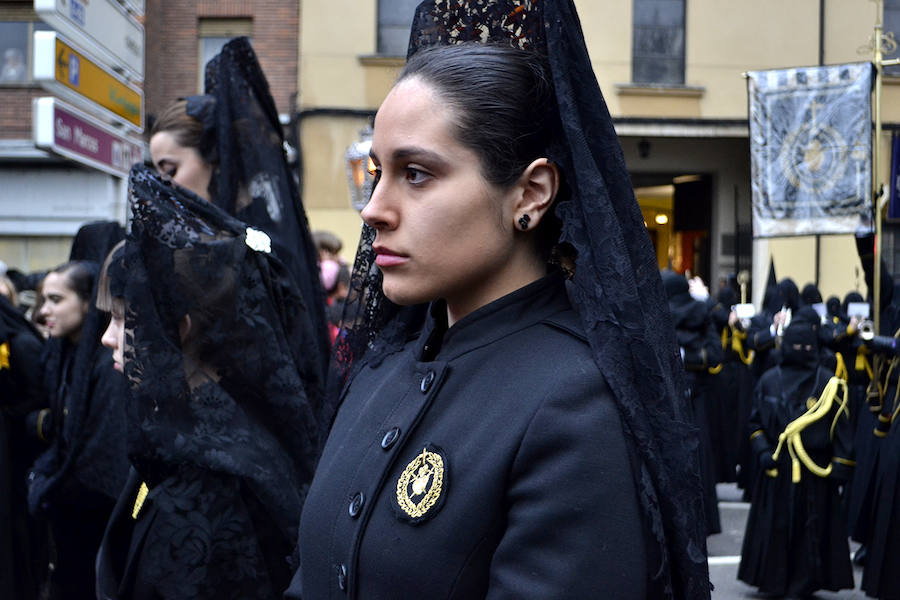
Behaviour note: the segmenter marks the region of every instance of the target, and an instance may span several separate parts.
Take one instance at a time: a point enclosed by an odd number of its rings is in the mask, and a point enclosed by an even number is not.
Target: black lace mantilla
[[[209,190],[213,203],[230,215],[270,236],[274,254],[286,265],[306,305],[315,330],[306,342],[310,350],[306,354],[304,368],[307,383],[323,386],[330,348],[324,309],[325,297],[318,275],[317,254],[301,202],[296,182],[286,160],[283,134],[277,109],[264,74],[249,40],[243,36],[229,42],[207,65],[205,75],[205,95],[187,98],[187,112],[203,124],[200,152],[215,167]],[[311,379],[315,371],[318,381]]]
[[[316,420],[320,391],[307,385],[303,368],[315,330],[312,317],[285,266],[272,254],[268,235],[229,216],[211,204],[160,179],[155,173],[137,165],[130,177],[131,206],[134,217],[122,255],[110,267],[111,289],[124,295],[126,311],[126,374],[132,394],[128,405],[129,453],[132,463],[151,488],[190,465],[216,473],[235,476],[249,487],[279,526],[285,539],[295,540],[300,508],[313,472],[318,444]],[[184,502],[200,501],[184,496]]]
[[[698,439],[683,400],[683,373],[653,248],[636,201],[615,130],[592,69],[574,4],[571,0],[426,0],[417,9],[410,38],[409,55],[429,46],[469,42],[503,43],[547,53],[562,124],[552,145],[556,150],[549,158],[559,165],[572,196],[555,208],[563,227],[558,241],[569,244],[578,253],[569,287],[570,300],[582,319],[596,362],[612,387],[625,429],[640,460],[639,489],[645,524],[657,546],[650,549],[651,567],[650,598],[702,598],[710,595],[703,523],[703,500],[699,474]],[[399,307],[384,298],[372,248],[375,232],[365,225],[360,241],[332,376],[341,382],[365,355],[369,363],[397,350],[422,324],[424,307]]]

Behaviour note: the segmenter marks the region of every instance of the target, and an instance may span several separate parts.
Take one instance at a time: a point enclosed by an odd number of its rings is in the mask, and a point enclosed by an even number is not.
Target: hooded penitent
[[[675,341],[653,247],[646,232],[613,124],[592,70],[575,7],[571,0],[542,1],[522,0],[467,2],[456,0],[428,0],[419,6],[412,25],[409,56],[426,47],[476,41],[513,45],[547,54],[559,115],[549,158],[560,167],[565,185],[555,212],[561,223],[558,240],[576,252],[575,267],[567,286],[570,301],[583,322],[595,361],[611,386],[627,437],[638,455],[638,488],[643,517],[652,542],[649,590],[653,597],[708,598],[709,590],[698,461],[698,440],[683,400],[682,366]],[[344,315],[345,328],[338,341],[335,389],[365,353],[372,365],[379,357],[398,350],[410,334],[421,328],[425,306],[399,308],[384,297],[371,246],[376,232],[366,225],[361,237]]]
[[[793,314],[790,325],[784,329],[781,348],[783,365],[788,366],[809,369],[814,369],[819,361],[819,351],[820,317],[811,307],[804,307]]]

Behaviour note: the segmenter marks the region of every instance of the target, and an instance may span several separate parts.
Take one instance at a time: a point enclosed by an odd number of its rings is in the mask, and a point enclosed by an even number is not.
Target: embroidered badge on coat
[[[406,466],[397,481],[395,513],[403,520],[416,524],[434,516],[442,506],[448,488],[448,466],[443,452],[438,448],[428,445]]]

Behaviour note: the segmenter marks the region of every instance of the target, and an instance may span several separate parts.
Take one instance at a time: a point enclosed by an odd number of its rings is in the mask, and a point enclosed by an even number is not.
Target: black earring
[[[528,229],[529,224],[531,219],[528,214],[525,214],[517,220],[520,227],[523,231]]]

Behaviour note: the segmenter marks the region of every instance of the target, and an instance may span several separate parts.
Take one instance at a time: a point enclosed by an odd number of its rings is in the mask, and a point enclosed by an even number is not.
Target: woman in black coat
[[[695,430],[687,421],[675,374],[678,357],[651,246],[630,188],[615,135],[593,79],[571,2],[461,4],[446,14],[443,3],[423,3],[414,22],[410,61],[377,114],[371,156],[377,168],[374,194],[362,213],[366,226],[357,259],[337,355],[353,364],[303,512],[299,540],[300,565],[287,598],[659,598],[708,596]],[[574,122],[577,115],[592,133],[589,144]],[[579,75],[571,81],[560,79],[563,67]],[[497,44],[465,43],[486,36]]]
[[[108,518],[127,475],[123,402],[125,398],[125,382],[113,371],[110,353],[99,344],[108,316],[91,305],[99,265],[88,261],[72,261],[47,273],[41,288],[43,302],[40,311],[51,337],[45,356],[44,383],[49,407],[34,414],[28,421],[33,434],[45,444],[43,452],[35,461],[29,476],[28,504],[32,514],[47,518],[52,536],[50,560],[54,566],[47,577],[51,596],[68,599],[93,598],[95,577],[94,561]]]

